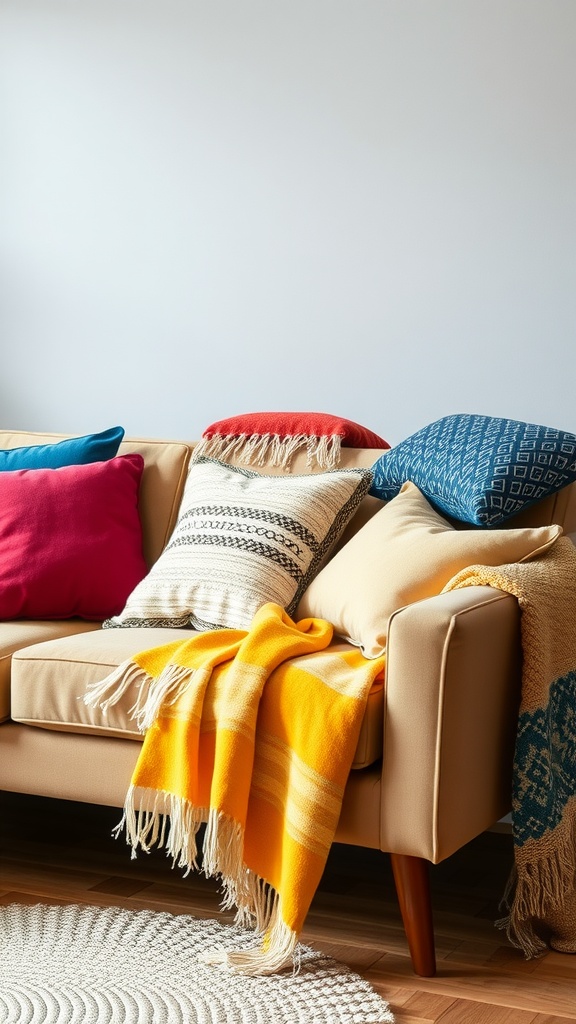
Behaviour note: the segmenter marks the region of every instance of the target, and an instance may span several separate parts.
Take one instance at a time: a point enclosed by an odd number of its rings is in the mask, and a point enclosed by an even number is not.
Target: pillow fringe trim
[[[305,434],[282,436],[277,433],[231,435],[215,434],[203,438],[195,445],[192,455],[192,462],[201,457],[215,458],[224,461],[230,458],[235,458],[246,464],[261,467],[267,464],[289,470],[293,459],[300,451],[306,451],[306,464],[309,469],[315,461],[319,469],[330,470],[337,468],[340,462],[342,437],[338,434],[316,436]]]

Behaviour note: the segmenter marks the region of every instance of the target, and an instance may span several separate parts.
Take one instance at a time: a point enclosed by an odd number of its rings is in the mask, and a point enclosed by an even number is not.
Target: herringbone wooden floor
[[[431,870],[439,972],[434,979],[419,979],[412,973],[387,857],[374,851],[335,845],[302,935],[304,942],[345,962],[369,980],[389,1002],[399,1024],[565,1024],[576,1021],[576,955],[548,954],[542,959],[526,962],[494,926],[500,899],[512,860],[511,837],[505,833],[490,832],[482,835],[449,860]],[[111,830],[120,818],[118,810],[10,794],[0,794],[0,903],[21,902],[82,903],[156,909],[202,916],[221,915],[217,887],[202,876],[184,878],[159,851],[132,861],[124,841],[111,838]]]

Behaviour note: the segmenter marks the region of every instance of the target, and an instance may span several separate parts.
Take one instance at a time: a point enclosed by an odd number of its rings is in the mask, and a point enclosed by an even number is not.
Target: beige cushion
[[[269,475],[297,475],[316,474],[324,472],[315,459],[309,465],[306,452],[301,450],[295,454],[288,469],[274,464],[271,458],[265,460],[258,466],[251,465],[247,466],[237,455],[228,456],[225,461],[229,464],[247,468],[259,473]],[[380,456],[384,453],[385,449],[370,449],[341,447],[338,469],[363,467],[371,468]]]
[[[89,684],[103,679],[113,668],[140,651],[194,635],[194,631],[166,628],[147,629],[143,627],[126,630],[98,630],[86,636],[68,637],[21,650],[13,656],[11,689],[12,718],[16,721],[58,730],[130,737],[141,740],[141,735],[128,714],[136,698],[136,688],[130,688],[118,703],[106,715],[99,709],[86,706],[82,698]]]
[[[64,732],[126,738],[141,741],[142,737],[129,713],[137,697],[137,686],[130,686],[119,701],[104,714],[99,708],[87,707],[82,698],[89,684],[102,680],[111,670],[138,652],[158,645],[193,636],[195,631],[164,627],[136,627],[128,629],[106,630],[98,629],[83,636],[71,636],[23,649],[14,655],[12,669],[12,719],[23,724]],[[377,683],[372,690],[357,746],[353,767],[361,768],[376,761],[382,755],[383,715],[383,683]]]
[[[186,476],[191,450],[191,446],[178,442],[137,439],[130,438],[122,442],[119,448],[119,454],[137,452],[144,457],[144,467],[139,498],[139,512],[143,533],[143,554],[149,567],[157,560],[165,547],[176,521]]]
[[[67,620],[14,620],[0,622],[0,722],[9,719],[11,714],[10,695],[11,663],[14,652],[24,647],[60,637],[99,629],[99,624],[76,619]]]
[[[456,573],[472,564],[497,565],[526,560],[547,549],[563,531],[559,526],[518,529],[456,529],[434,510],[414,483],[406,482],[396,497],[381,509],[327,564],[309,586],[297,607],[296,618],[312,616],[328,619],[334,626],[337,633],[361,648],[367,658],[378,657],[385,648],[389,618],[395,610],[413,602],[436,595]]]

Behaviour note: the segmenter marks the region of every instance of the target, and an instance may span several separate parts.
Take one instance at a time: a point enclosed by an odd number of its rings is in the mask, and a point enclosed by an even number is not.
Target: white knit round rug
[[[383,1024],[394,1021],[387,1004],[364,979],[330,958],[302,946],[300,972],[253,978],[236,975],[225,968],[203,965],[199,954],[216,946],[235,948],[254,944],[254,934],[213,921],[149,910],[135,911],[114,907],[21,905],[13,904],[0,908],[0,1024],[284,1024]]]

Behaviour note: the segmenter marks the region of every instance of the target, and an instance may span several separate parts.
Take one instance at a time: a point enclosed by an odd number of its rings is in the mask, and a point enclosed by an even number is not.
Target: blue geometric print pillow
[[[387,501],[397,494],[405,480],[412,481],[438,510],[456,519],[482,526],[495,526],[536,502],[576,480],[576,434],[544,426],[508,419],[467,414],[457,414],[444,417],[419,430],[381,456],[372,468],[374,476],[370,494]]]

